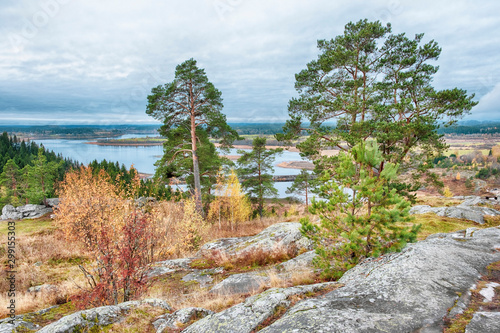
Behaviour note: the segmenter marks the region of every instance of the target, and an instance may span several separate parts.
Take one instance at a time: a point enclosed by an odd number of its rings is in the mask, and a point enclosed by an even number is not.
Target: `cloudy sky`
[[[123,123],[152,123],[153,119],[145,114],[146,98],[152,87],[172,81],[176,65],[190,58],[197,59],[199,67],[204,68],[210,81],[223,93],[225,114],[230,122],[268,122],[287,120],[287,101],[295,95],[293,76],[319,55],[316,46],[317,39],[329,39],[342,34],[345,23],[365,18],[391,23],[395,33],[405,32],[409,37],[424,31],[425,41],[436,40],[443,50],[438,63],[440,69],[433,82],[437,89],[459,87],[475,94],[479,104],[467,119],[500,119],[500,2],[496,0],[470,1],[423,0],[419,1],[401,0],[359,1],[353,0],[189,0],[184,1],[162,0],[1,0],[0,5],[0,124],[25,123],[75,123],[98,124]]]

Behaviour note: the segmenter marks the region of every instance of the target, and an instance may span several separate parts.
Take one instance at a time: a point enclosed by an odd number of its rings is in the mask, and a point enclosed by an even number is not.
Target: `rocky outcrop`
[[[157,299],[146,299],[139,301],[133,301],[121,303],[117,305],[108,306],[104,306],[87,310],[80,311],[64,317],[59,320],[44,327],[37,332],[42,333],[66,333],[89,330],[96,326],[106,326],[117,322],[124,318],[131,309],[138,306],[147,305],[155,307],[159,307],[168,311],[172,310],[170,307],[165,301]]]
[[[280,272],[294,273],[309,272],[314,272],[316,269],[313,264],[313,260],[317,255],[314,250],[312,250],[301,254],[294,258],[280,264],[276,266],[277,270]]]
[[[221,312],[209,315],[185,329],[183,332],[188,333],[227,332],[249,333],[253,331],[262,323],[267,319],[273,316],[280,307],[287,308],[291,305],[290,297],[296,295],[303,295],[309,293],[316,292],[335,284],[333,283],[322,283],[313,285],[292,287],[290,288],[276,288],[270,289],[260,294],[250,297],[243,302]],[[321,332],[319,330],[307,332]]]
[[[287,311],[284,316],[261,332],[426,332],[443,332],[443,320],[459,299],[459,295],[466,294],[491,262],[500,260],[500,228],[477,230],[468,237],[462,232],[432,235],[424,241],[408,245],[402,252],[368,260],[350,270],[339,280],[344,286],[321,297],[302,301]],[[212,332],[230,332],[227,330],[219,329]]]
[[[221,267],[217,267],[219,268],[209,269],[205,269],[201,270],[195,269],[190,273],[189,273],[182,278],[182,281],[187,282],[191,282],[193,281],[199,283],[200,287],[204,288],[213,283],[213,275],[218,274],[222,274],[225,270]]]
[[[24,319],[23,316],[17,316],[14,318],[7,318],[0,320],[0,333],[10,333],[31,331],[35,331],[41,327],[33,323]]]
[[[180,259],[175,259],[167,260],[155,263],[148,272],[148,277],[152,278],[167,274],[173,273],[179,271],[191,271],[193,270],[190,265],[193,259],[194,258],[182,258]]]
[[[485,333],[500,332],[500,312],[477,312],[473,315],[472,319],[466,328],[465,333]]]
[[[35,293],[33,294],[42,293],[55,293],[58,291],[58,287],[54,285],[48,284],[42,284],[44,285],[35,286],[28,288],[27,291],[29,293]]]
[[[156,330],[156,333],[162,333],[169,329],[178,329],[187,324],[191,321],[198,319],[204,318],[208,315],[214,314],[214,312],[206,309],[193,307],[181,309],[170,314],[166,314],[156,318],[152,324]]]
[[[482,205],[494,203],[498,201],[487,200],[474,196],[467,197],[456,197],[454,198],[464,200],[460,205],[449,207],[432,207],[428,205],[421,205],[412,207],[409,214],[417,214],[434,213],[439,216],[454,218],[464,219],[473,221],[479,224],[484,224],[484,216],[496,216],[500,215],[500,212],[494,209],[476,205]]]
[[[213,287],[209,292],[221,295],[227,295],[238,294],[253,293],[268,283],[270,279],[265,275],[257,273],[243,273],[232,275],[222,281]]]
[[[48,213],[52,212],[52,207],[48,207],[44,205],[39,205],[29,204],[24,206],[14,207],[11,205],[7,205],[3,207],[2,212],[0,219],[4,220],[9,219],[15,220],[33,218],[38,218]]]
[[[265,229],[260,233],[254,236],[238,238],[227,238],[218,240],[214,242],[208,243],[202,246],[198,255],[208,254],[212,251],[220,251],[230,255],[239,255],[253,251],[259,251],[270,252],[280,248],[296,248],[297,250],[304,249],[310,250],[312,247],[312,241],[303,236],[300,231],[301,223],[286,222],[275,224]]]

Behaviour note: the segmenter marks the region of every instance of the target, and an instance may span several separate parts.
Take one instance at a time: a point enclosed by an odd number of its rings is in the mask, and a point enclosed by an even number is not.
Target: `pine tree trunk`
[[[196,210],[199,213],[203,216],[202,202],[201,197],[201,184],[200,179],[199,162],[197,154],[196,135],[196,128],[194,115],[192,112],[191,117],[191,130],[192,152],[193,166],[194,188],[195,192],[194,194],[195,198]]]

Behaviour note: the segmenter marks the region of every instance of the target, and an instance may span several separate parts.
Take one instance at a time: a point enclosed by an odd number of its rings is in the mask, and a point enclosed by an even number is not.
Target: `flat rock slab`
[[[308,272],[314,272],[316,269],[313,264],[313,259],[318,256],[313,250],[301,254],[294,258],[284,262],[276,266],[276,269],[281,272],[293,273]]]
[[[189,273],[182,278],[182,281],[187,282],[194,281],[199,283],[202,288],[209,286],[213,281],[212,275],[220,274],[224,272],[224,269],[221,267],[213,269],[205,269],[201,270],[195,269],[190,273]]]
[[[476,312],[473,317],[469,324],[468,324],[466,328],[465,333],[489,333],[500,332],[500,312]]]
[[[121,303],[117,305],[108,306],[104,306],[87,310],[80,311],[64,317],[55,322],[44,327],[36,332],[43,333],[66,333],[83,331],[87,331],[97,326],[106,326],[117,322],[123,319],[132,308],[144,305],[149,305],[155,307],[159,307],[168,311],[172,309],[165,301],[157,299],[146,299],[139,301],[132,301]]]
[[[261,251],[270,252],[280,247],[287,248],[295,247],[297,250],[302,249],[312,250],[312,242],[300,233],[301,223],[286,222],[275,224],[265,229],[260,233],[254,236],[237,238],[230,238],[222,239],[203,245],[199,251],[199,255],[208,254],[212,251],[219,251],[227,253],[229,255],[239,255],[246,252],[257,251]]]
[[[169,329],[178,329],[193,320],[203,318],[214,313],[215,312],[206,309],[193,307],[181,309],[171,314],[166,314],[159,317],[152,323],[157,333],[162,333]]]
[[[256,291],[263,286],[267,284],[271,280],[267,276],[256,273],[242,273],[240,274],[235,274],[230,276],[213,287],[210,291],[210,293],[214,293],[220,295],[227,295],[240,294],[251,293]]]
[[[443,332],[443,320],[448,314],[449,309],[453,308],[460,295],[465,294],[475,283],[490,263],[500,260],[500,228],[490,228],[476,231],[469,237],[465,237],[465,233],[439,234],[430,236],[424,241],[409,245],[401,252],[365,261],[347,272],[339,281],[345,286],[327,294],[321,298],[315,298],[302,301],[287,311],[284,316],[260,332],[405,332]]]
[[[185,270],[192,271],[190,264],[194,258],[181,258],[177,259],[167,260],[163,261],[154,263],[154,264],[148,272],[147,274],[149,278],[157,277],[162,275],[169,274],[179,271],[187,271]]]
[[[223,311],[205,317],[186,328],[183,333],[214,333],[221,332],[248,333],[252,332],[263,322],[274,315],[278,307],[289,307],[291,302],[289,298],[294,295],[301,295],[312,292],[317,292],[336,283],[323,283],[313,285],[290,287],[292,288],[272,288],[260,294],[247,298],[244,302]],[[307,331],[310,332],[320,332],[318,331]]]

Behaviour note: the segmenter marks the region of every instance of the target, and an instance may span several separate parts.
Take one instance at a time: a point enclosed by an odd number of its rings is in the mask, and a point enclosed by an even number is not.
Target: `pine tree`
[[[320,189],[327,201],[313,201],[309,212],[320,215],[321,226],[314,225],[307,219],[302,219],[302,232],[314,241],[316,253],[320,256],[314,261],[318,266],[324,269],[323,276],[337,280],[347,270],[353,267],[362,259],[368,257],[375,257],[390,251],[399,251],[409,242],[415,241],[419,226],[406,227],[405,224],[411,221],[409,213],[410,203],[397,193],[395,189],[390,189],[390,184],[396,177],[398,166],[388,162],[380,172],[379,167],[384,158],[373,140],[367,144],[361,143],[355,146],[348,153],[340,152],[339,157],[339,164],[333,175],[326,170],[319,180],[324,182]]]
[[[23,169],[25,188],[25,195],[32,203],[40,203],[53,194],[54,190],[53,186],[57,178],[59,168],[62,164],[62,161],[58,162],[47,162],[47,158],[44,154],[44,149],[38,149],[38,155],[32,162]]]
[[[297,195],[305,196],[305,200],[306,206],[309,206],[308,196],[311,190],[311,181],[313,180],[311,175],[306,169],[302,169],[295,179],[291,186],[287,188],[286,193],[289,194],[299,194]]]
[[[3,172],[0,175],[0,184],[6,187],[6,201],[16,206],[20,204],[20,191],[19,187],[20,179],[20,171],[18,166],[13,159],[9,159],[3,168]]]
[[[146,113],[163,123],[160,133],[166,136],[171,130],[180,129],[186,130],[188,134],[179,147],[175,151],[173,157],[185,152],[190,154],[192,163],[192,172],[195,202],[198,212],[202,213],[201,173],[199,166],[199,155],[198,148],[199,138],[198,134],[201,129],[212,137],[221,139],[222,146],[227,146],[240,136],[227,124],[225,115],[221,112],[223,107],[222,94],[208,79],[204,70],[197,67],[197,62],[193,59],[189,59],[176,67],[174,80],[164,85],[153,88],[148,98],[148,103]],[[168,137],[166,147],[174,148]]]
[[[238,170],[238,174],[242,180],[241,186],[247,193],[252,201],[257,203],[257,207],[259,216],[263,216],[264,199],[267,197],[276,197],[278,192],[274,186],[272,175],[274,170],[272,164],[277,154],[281,154],[284,149],[266,149],[266,138],[262,137],[256,137],[253,141],[252,150],[250,153],[239,149],[238,153],[243,155],[237,161],[240,166]]]

